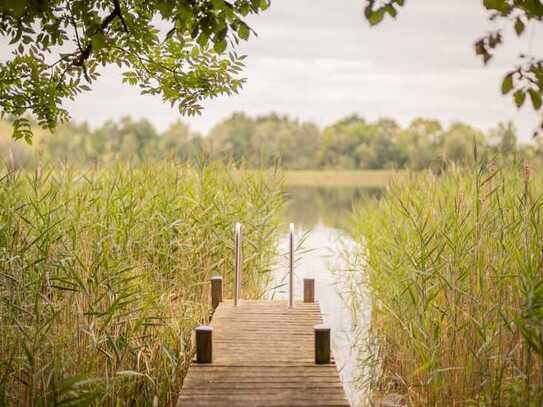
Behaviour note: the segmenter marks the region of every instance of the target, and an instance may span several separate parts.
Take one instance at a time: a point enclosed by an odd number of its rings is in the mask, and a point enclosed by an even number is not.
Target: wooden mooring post
[[[212,347],[213,327],[207,325],[203,325],[196,328],[196,362],[204,364],[212,363],[213,356]]]
[[[211,302],[212,308],[214,311],[223,300],[223,278],[220,276],[213,276],[215,277],[211,277]]]
[[[315,341],[315,364],[329,364],[331,359],[330,354],[330,337],[331,329],[327,326],[323,324],[319,324],[314,326]]]
[[[303,299],[304,303],[311,303],[315,302],[315,280],[313,279],[306,279],[308,278],[304,279],[304,284]]]

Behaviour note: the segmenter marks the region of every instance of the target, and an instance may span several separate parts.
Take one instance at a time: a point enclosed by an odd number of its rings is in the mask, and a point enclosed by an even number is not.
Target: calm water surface
[[[355,290],[364,296],[360,281],[360,273],[349,270],[349,257],[360,251],[348,232],[349,218],[353,203],[360,200],[379,198],[381,190],[377,189],[296,187],[289,190],[290,205],[285,215],[285,221],[294,223],[296,227],[295,237],[297,242],[303,241],[296,254],[294,291],[295,299],[303,299],[303,278],[312,278],[316,279],[316,296],[320,303],[324,321],[332,330],[332,348],[345,390],[353,406],[360,406],[364,404],[364,394],[356,385],[362,374],[357,368],[359,359],[363,358],[361,347],[357,344],[366,333],[370,314],[369,306],[363,307],[355,316],[351,302],[351,294]],[[288,250],[288,234],[279,241],[280,253],[284,254],[278,261],[273,273],[273,288],[270,292],[270,297],[280,299],[288,299],[286,254]],[[369,303],[363,299],[362,304]]]

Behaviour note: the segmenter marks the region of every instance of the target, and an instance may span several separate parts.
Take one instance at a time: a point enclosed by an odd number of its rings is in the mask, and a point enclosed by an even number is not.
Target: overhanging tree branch
[[[43,128],[54,128],[58,122],[68,119],[70,114],[61,106],[66,99],[73,99],[84,91],[88,91],[98,76],[100,67],[114,64],[129,69],[124,81],[140,87],[141,92],[161,96],[164,101],[177,106],[182,114],[198,114],[202,108],[200,104],[203,99],[237,92],[244,81],[238,77],[241,71],[243,57],[238,56],[233,49],[226,53],[226,48],[235,46],[241,39],[247,40],[252,32],[243,19],[249,14],[259,13],[269,7],[269,0],[209,0],[185,1],[145,0],[145,4],[140,0],[62,0],[58,2],[15,1],[7,2],[0,1],[0,37],[5,37],[14,48],[14,58],[0,64],[0,100],[2,112],[16,117],[13,137],[31,140],[26,114],[31,113]],[[157,24],[175,27],[168,32],[167,41],[161,41]],[[73,52],[67,53],[58,50],[68,48],[71,41]],[[46,63],[51,55],[53,63]]]

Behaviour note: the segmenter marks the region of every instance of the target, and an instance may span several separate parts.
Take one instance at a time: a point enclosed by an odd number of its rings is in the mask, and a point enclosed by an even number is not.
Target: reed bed
[[[358,208],[356,214],[356,236],[365,245],[363,271],[372,301],[372,313],[369,339],[370,357],[360,362],[365,368],[371,366],[368,383],[374,404],[425,406],[543,406],[543,177],[529,170],[512,166],[497,169],[491,165],[482,165],[474,169],[451,168],[438,177],[428,173],[412,175],[392,184],[380,202]]]
[[[192,350],[191,330],[209,316],[209,277],[217,274],[225,277],[227,295],[231,288],[233,251],[233,225],[237,221],[243,222],[243,296],[248,298],[261,296],[270,279],[269,270],[275,254],[279,209],[282,203],[279,177],[272,173],[251,172],[239,177],[231,169],[220,164],[197,166],[157,163],[133,169],[125,165],[89,171],[52,168],[31,172],[10,172],[1,169],[0,184],[0,405],[42,406],[49,405],[162,406],[175,404]]]

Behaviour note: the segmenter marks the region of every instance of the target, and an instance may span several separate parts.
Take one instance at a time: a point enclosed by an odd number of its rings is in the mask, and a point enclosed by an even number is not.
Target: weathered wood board
[[[213,333],[213,364],[192,364],[184,382],[178,402],[178,407],[205,406],[251,407],[255,406],[349,406],[335,364],[315,365],[314,336],[313,326],[322,322],[318,303],[296,302],[294,308],[289,309],[286,301],[240,300],[239,307],[234,307],[232,301],[225,301],[218,306],[212,319]]]

